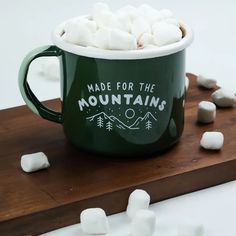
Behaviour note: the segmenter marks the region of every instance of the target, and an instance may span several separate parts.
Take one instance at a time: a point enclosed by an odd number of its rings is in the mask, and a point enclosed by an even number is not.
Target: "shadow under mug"
[[[115,51],[84,47],[70,44],[62,40],[63,24],[57,27],[52,36],[55,45],[40,47],[30,52],[23,61],[19,73],[19,87],[24,100],[32,111],[43,118],[63,125],[64,132],[69,141],[78,147],[96,153],[120,156],[130,156],[150,154],[166,149],[175,143],[180,137],[183,131],[184,123],[185,66],[185,49],[192,42],[193,36],[191,29],[183,23],[184,36],[180,42],[154,49],[123,51]],[[60,59],[61,81],[61,96],[62,112],[55,112],[45,107],[34,95],[27,81],[27,75],[30,64],[34,59],[46,56],[56,56]]]

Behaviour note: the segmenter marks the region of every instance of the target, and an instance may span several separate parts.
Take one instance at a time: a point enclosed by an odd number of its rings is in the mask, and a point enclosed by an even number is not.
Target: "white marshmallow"
[[[203,225],[199,224],[179,224],[177,228],[178,232],[178,236],[203,236],[204,234],[204,229]]]
[[[162,46],[180,41],[182,37],[182,31],[176,26],[172,24],[169,24],[165,22],[161,22],[159,23],[154,25],[153,27],[154,43],[158,46]]]
[[[144,5],[141,5],[138,9],[140,13],[140,15],[141,15],[148,21],[150,25],[157,21],[161,20],[162,18],[161,14],[157,10],[146,4],[142,4]]]
[[[117,29],[101,28],[103,29],[98,30],[95,36],[95,46],[97,46],[99,48],[114,50],[133,50],[137,48],[137,43],[135,37],[128,33]]]
[[[48,59],[43,61],[41,65],[41,69],[40,74],[42,74],[46,79],[51,80],[58,81],[60,79],[60,75],[59,64],[58,58],[54,57],[49,57]]]
[[[189,87],[189,80],[187,76],[185,78],[185,90],[187,91]]]
[[[149,45],[153,44],[154,39],[152,34],[148,33],[143,33],[139,39],[138,40],[138,46],[142,48],[147,46],[148,45]]]
[[[199,75],[197,78],[197,84],[200,86],[210,89],[215,87],[217,82],[216,80],[212,78],[208,78],[202,75]]]
[[[180,24],[178,20],[174,18],[166,18],[168,19],[164,19],[164,20],[166,23],[176,25],[178,27],[180,27]]]
[[[86,234],[93,235],[107,234],[109,229],[109,227],[107,217],[103,209],[99,208],[88,208],[90,209],[83,210],[81,213],[80,218],[82,231]]]
[[[33,172],[38,170],[43,169],[50,167],[50,165],[47,156],[42,152],[38,152],[36,153],[23,155],[21,158],[21,168],[26,172]]]
[[[155,213],[149,210],[139,210],[135,215],[131,223],[131,231],[130,229],[131,236],[153,236],[155,231],[156,219]]]
[[[126,13],[129,17],[131,21],[131,22],[137,18],[140,17],[140,12],[136,7],[129,5],[127,5],[123,7],[118,10],[118,13],[123,12],[121,13]]]
[[[159,11],[159,15],[160,13],[162,17],[162,19],[165,19],[173,17],[173,13],[168,9],[163,9]]]
[[[214,121],[216,116],[216,107],[214,103],[206,101],[201,101],[198,106],[197,119],[199,122],[204,123],[210,123]]]
[[[109,41],[110,33],[111,29],[107,28],[102,28],[100,29],[95,33],[94,44],[96,47],[103,49],[109,49],[108,44],[109,46]]]
[[[76,44],[82,46],[89,46],[93,45],[93,34],[91,30],[90,29],[91,26],[87,26],[87,22],[83,20],[79,21],[71,20],[73,21],[69,21],[65,24],[64,29],[65,32],[62,37],[63,37],[64,40],[70,43]]]
[[[109,49],[116,50],[132,50],[137,49],[137,43],[136,38],[132,35],[128,33],[117,29],[114,29],[110,31],[109,45]]]
[[[221,88],[217,90],[211,95],[214,103],[218,106],[221,107],[233,107],[235,103],[236,99],[235,94],[232,92],[228,90]]]
[[[224,141],[224,137],[222,133],[220,132],[205,132],[202,136],[201,141],[200,139],[200,144],[203,148],[213,150],[218,150],[222,148]]]
[[[133,22],[131,26],[131,31],[132,35],[134,35],[138,40],[142,34],[147,33],[151,34],[151,28],[149,24],[145,19],[146,18],[141,17],[137,17],[139,18],[136,18]]]
[[[95,3],[92,7],[91,14],[92,19],[94,20],[98,14],[99,14],[103,11],[109,11],[109,6],[107,4],[100,2]]]
[[[119,22],[119,27],[120,29],[129,33],[131,33],[131,20],[129,14],[128,14],[125,12],[117,12],[115,16],[117,21]]]
[[[128,217],[132,219],[135,215],[138,210],[144,209],[148,209],[150,202],[150,198],[149,194],[145,191],[140,189],[137,189],[131,193],[129,197],[128,204],[126,212],[128,216]]]

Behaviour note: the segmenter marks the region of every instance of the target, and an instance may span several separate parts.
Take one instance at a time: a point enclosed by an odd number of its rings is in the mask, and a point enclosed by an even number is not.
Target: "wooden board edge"
[[[73,203],[44,211],[6,221],[0,223],[0,230],[2,235],[20,236],[25,235],[36,235],[74,224],[79,223],[79,218],[80,212],[84,209],[92,207],[102,207],[109,215],[121,212],[125,210],[127,205],[128,196],[134,189],[139,188],[144,189],[151,195],[152,203],[167,199],[173,196],[173,192],[175,192],[175,196],[177,196],[220,184],[222,184],[236,179],[236,160],[232,160],[200,169],[195,170],[181,174],[140,185],[135,187],[131,187],[102,195],[100,196]],[[221,172],[224,172],[224,178],[222,178]]]

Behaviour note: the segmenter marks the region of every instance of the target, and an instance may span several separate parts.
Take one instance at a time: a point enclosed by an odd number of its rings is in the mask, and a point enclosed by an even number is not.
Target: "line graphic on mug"
[[[86,119],[96,124],[96,126],[100,128],[104,128],[109,131],[113,130],[114,127],[116,127],[123,130],[129,129],[130,130],[134,130],[141,129],[141,127],[145,127],[146,130],[148,130],[152,129],[154,121],[155,122],[157,122],[157,118],[150,112],[149,111],[142,117],[138,117],[133,124],[128,126],[128,125],[125,124],[116,117],[113,115],[110,116],[103,112],[98,113],[92,116],[87,117]],[[135,113],[132,114],[132,115],[133,116]]]

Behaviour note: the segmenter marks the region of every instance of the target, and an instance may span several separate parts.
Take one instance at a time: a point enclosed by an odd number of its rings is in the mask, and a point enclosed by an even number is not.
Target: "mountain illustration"
[[[112,127],[116,127],[123,130],[129,129],[132,130],[139,129],[142,127],[143,127],[149,130],[150,129],[152,128],[152,122],[154,122],[158,120],[149,112],[148,112],[142,117],[138,117],[135,122],[131,125],[129,126],[125,124],[116,117],[114,115],[108,116],[105,112],[101,112],[86,118],[88,120],[91,122],[92,122],[98,126],[98,127],[107,129],[110,131],[114,128]]]
[[[150,113],[152,112],[148,112],[142,117],[138,117],[136,120],[130,127],[131,128],[139,127],[139,128],[143,126],[145,126],[146,122],[150,121],[149,122],[157,121],[157,119]]]

